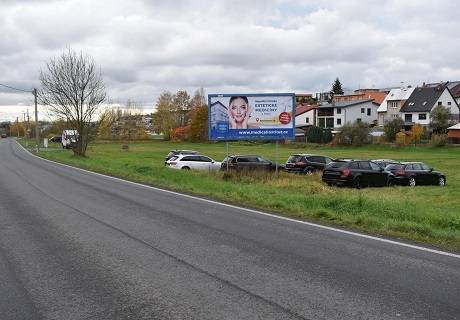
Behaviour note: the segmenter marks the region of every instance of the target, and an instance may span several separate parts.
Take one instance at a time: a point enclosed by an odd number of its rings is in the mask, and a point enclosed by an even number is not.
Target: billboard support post
[[[227,140],[226,142],[226,160],[227,158],[226,165],[226,171],[228,174],[229,164],[229,158],[228,160],[229,154],[229,145]]]
[[[276,140],[275,148],[276,150],[276,167],[275,171],[276,173],[276,177],[280,176],[279,175],[278,161],[279,159],[279,151],[278,147],[279,148],[278,144],[279,144],[278,140]]]

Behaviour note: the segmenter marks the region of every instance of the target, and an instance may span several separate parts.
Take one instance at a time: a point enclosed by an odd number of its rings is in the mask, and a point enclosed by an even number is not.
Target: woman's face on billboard
[[[233,100],[230,106],[230,111],[231,115],[236,122],[242,122],[245,118],[248,111],[248,106],[244,99],[238,98],[234,100]]]

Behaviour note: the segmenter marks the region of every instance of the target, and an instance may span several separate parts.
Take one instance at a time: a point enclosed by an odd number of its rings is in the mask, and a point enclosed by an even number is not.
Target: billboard
[[[209,140],[282,140],[295,138],[295,97],[294,93],[272,93],[270,94],[208,94]]]

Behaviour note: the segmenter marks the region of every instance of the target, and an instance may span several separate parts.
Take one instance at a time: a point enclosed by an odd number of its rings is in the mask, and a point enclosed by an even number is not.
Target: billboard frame
[[[295,140],[295,118],[296,106],[295,93],[289,93],[283,92],[285,93],[234,93],[228,94],[224,93],[218,94],[208,94],[208,140],[213,141],[240,141],[263,140],[270,141],[291,140]],[[235,96],[258,97],[292,97],[292,121],[293,131],[292,136],[285,136],[278,138],[278,139],[274,137],[266,138],[262,136],[250,137],[246,139],[226,139],[228,138],[220,139],[211,139],[211,99],[218,97],[233,97]]]

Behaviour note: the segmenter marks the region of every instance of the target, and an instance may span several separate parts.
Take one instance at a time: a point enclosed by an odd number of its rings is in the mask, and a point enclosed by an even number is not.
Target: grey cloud
[[[434,6],[428,1],[371,1],[364,4],[359,0],[341,1],[311,0],[229,1],[193,0],[166,1],[116,0],[110,1],[64,0],[60,1],[3,1],[0,5],[0,26],[2,30],[0,52],[0,81],[36,85],[39,69],[51,58],[69,47],[89,53],[101,68],[110,96],[123,102],[130,99],[150,105],[163,90],[185,89],[191,91],[202,86],[209,92],[237,91],[242,92],[292,91],[309,92],[329,89],[334,78],[338,75],[346,87],[392,86],[402,81],[415,85],[427,80],[460,80],[460,63],[457,58],[460,46],[455,36],[460,24],[455,16],[457,5],[452,1],[441,1]],[[2,94],[0,104],[25,103],[26,97]]]

